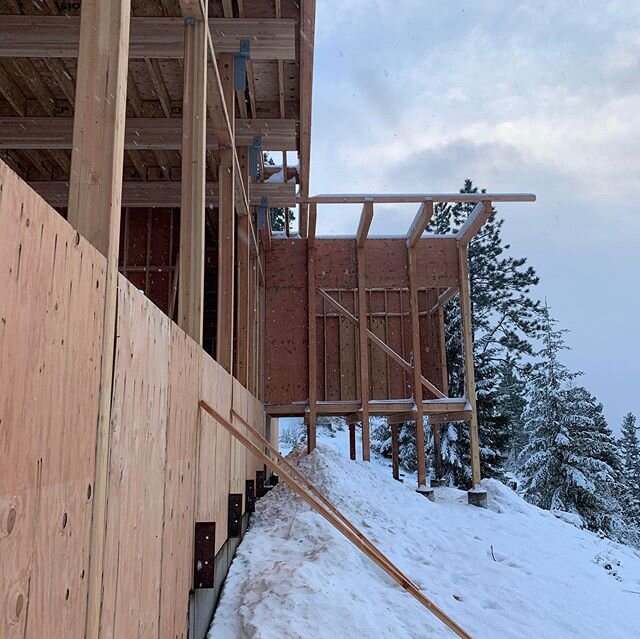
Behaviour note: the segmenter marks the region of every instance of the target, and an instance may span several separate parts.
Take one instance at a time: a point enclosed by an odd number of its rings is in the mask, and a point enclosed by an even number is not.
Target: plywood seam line
[[[124,130],[130,21],[130,0],[121,0],[106,4],[89,0],[83,4],[78,52],[77,84],[73,130],[73,145],[69,192],[69,222],[107,258],[98,421],[97,427],[89,560],[87,603],[85,622],[85,636],[89,639],[98,639],[100,624],[106,538],[111,422],[111,407],[116,337],[118,281],[118,261],[124,152]]]
[[[263,447],[270,449],[268,442],[262,438],[261,447],[255,444],[227,419],[218,413],[206,401],[202,400],[198,404],[256,457],[277,472],[279,477],[283,479],[291,489],[397,583],[417,600],[457,636],[463,639],[471,639],[471,635],[467,632],[432,601],[403,573],[325,497],[317,489],[309,490],[307,479],[301,479],[300,472],[292,472],[290,465],[281,462],[278,458],[274,459],[263,451]]]

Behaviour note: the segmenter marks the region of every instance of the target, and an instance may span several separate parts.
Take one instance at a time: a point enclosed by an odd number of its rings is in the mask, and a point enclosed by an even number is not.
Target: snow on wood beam
[[[487,200],[485,195],[485,199],[477,204],[469,215],[467,219],[457,232],[456,237],[459,247],[466,247],[481,228],[488,220],[492,212],[492,208],[491,201]]]
[[[21,58],[77,58],[80,28],[80,17],[71,16],[0,15],[0,57]],[[251,60],[296,60],[295,43],[296,21],[291,19],[233,19],[215,18],[208,21],[215,54],[234,53],[240,51],[240,40],[251,40]],[[183,32],[184,18],[158,17],[131,17],[129,59],[149,58],[180,59],[184,56]]]
[[[122,207],[179,207],[181,203],[181,183],[177,182],[157,181],[159,182],[124,182],[122,190]],[[292,206],[295,199],[295,185],[279,183],[256,183],[251,185],[250,206],[259,206],[263,197],[268,199],[270,206],[277,207]],[[70,183],[62,181],[35,181],[28,184],[52,206],[57,208],[66,207]],[[205,206],[218,207],[219,191],[218,182],[207,182],[205,188]]]
[[[472,194],[471,193],[445,193],[435,194],[431,193],[417,194],[377,194],[373,193],[365,194],[323,194],[310,197],[299,196],[298,202],[311,202],[327,204],[362,204],[369,199],[374,203],[388,204],[399,203],[421,203],[427,200],[431,200],[435,203],[442,202],[462,203],[467,202],[481,202],[486,200],[494,202],[536,202],[536,194],[524,193],[490,193]]]
[[[363,248],[373,219],[373,201],[366,201],[363,206],[356,237],[357,241],[357,248]]]
[[[370,400],[368,404],[370,415],[385,416],[401,413],[411,414],[411,421],[415,420],[416,413],[413,398],[404,400]],[[455,398],[444,400],[423,400],[423,413],[428,416],[444,414],[459,414],[469,412],[466,398]],[[348,401],[320,401],[316,403],[318,416],[343,416],[353,414],[360,410],[360,403],[357,399]],[[265,404],[265,412],[272,417],[303,417],[307,408],[307,404],[302,402],[291,404]]]
[[[421,205],[412,223],[407,235],[407,246],[411,249],[417,244],[433,215],[434,209],[432,200],[425,200]]]
[[[72,149],[73,117],[0,117],[0,149]],[[180,150],[182,145],[182,118],[127,118],[125,126],[125,150]],[[240,119],[235,122],[236,133],[235,138],[237,146],[248,146],[253,144],[255,136],[261,136],[264,150],[296,150],[296,122],[292,119],[285,120],[269,119]],[[219,148],[219,142],[216,136],[216,126],[214,122],[207,121],[207,150],[215,150]]]

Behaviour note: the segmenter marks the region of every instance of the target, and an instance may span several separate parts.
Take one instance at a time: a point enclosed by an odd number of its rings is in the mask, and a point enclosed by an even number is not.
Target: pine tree
[[[622,499],[624,515],[629,525],[640,530],[640,444],[636,422],[636,417],[631,413],[627,413],[623,419],[619,444],[622,461],[622,473],[624,486]]]
[[[500,401],[500,382],[502,368],[507,361],[513,368],[521,367],[521,359],[532,353],[531,341],[536,337],[540,329],[541,305],[530,297],[531,288],[539,281],[533,268],[526,265],[526,259],[507,256],[510,246],[504,243],[501,236],[504,220],[498,218],[495,208],[487,223],[469,245],[469,268],[475,367],[481,460],[481,469],[484,476],[503,478],[503,468],[510,451],[512,425],[509,415],[502,412],[505,407]],[[470,468],[468,427],[464,424],[445,424],[441,426],[443,472],[446,479],[455,485],[464,486],[469,484]],[[462,355],[459,301],[454,298],[445,306],[445,327],[450,396],[462,396],[464,392],[464,364]],[[464,223],[475,205],[466,203],[438,205],[430,227],[431,232],[442,234],[454,232]],[[466,180],[461,193],[479,193],[471,180]]]
[[[545,509],[575,515],[586,528],[618,539],[625,535],[618,496],[619,492],[619,461],[614,440],[602,413],[602,407],[586,389],[574,386],[573,382],[580,374],[571,372],[559,361],[559,353],[566,348],[564,341],[564,331],[555,329],[555,323],[546,307],[544,313],[543,348],[538,352],[539,361],[534,365],[529,385],[529,403],[524,413],[524,424],[531,438],[521,454],[521,472],[524,477],[523,494],[528,501]]]
[[[269,208],[271,219],[271,226],[273,231],[283,232],[285,229],[285,207]],[[263,153],[264,164],[271,166],[275,166],[275,162],[268,153]],[[288,208],[290,222],[295,219],[295,213],[293,209]]]
[[[519,366],[513,358],[509,357],[498,366],[499,379],[496,391],[496,399],[497,411],[506,421],[505,429],[507,433],[508,443],[508,450],[506,467],[510,470],[514,470],[518,458],[527,441],[527,434],[523,426],[523,414],[526,407],[526,385]]]

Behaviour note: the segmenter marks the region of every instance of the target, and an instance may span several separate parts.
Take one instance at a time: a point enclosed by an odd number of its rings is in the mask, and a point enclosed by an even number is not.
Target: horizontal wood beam
[[[426,229],[434,213],[433,200],[426,200],[421,205],[408,231],[406,243],[409,248],[413,248],[418,242],[423,233]]]
[[[485,196],[485,201],[478,203],[474,208],[456,234],[456,238],[458,242],[458,247],[464,247],[468,245],[471,240],[488,220],[492,212],[492,208],[491,201],[487,201]]]
[[[367,335],[370,341],[377,346],[403,368],[409,372],[413,372],[412,365],[371,331],[367,328]],[[324,290],[318,288],[318,293],[332,306],[342,315],[354,324],[359,326],[359,319],[356,317]],[[439,398],[444,399],[447,397],[438,388],[423,376],[421,374],[420,378],[423,386]]]
[[[0,149],[72,149],[73,117],[0,117]],[[180,150],[182,145],[182,118],[128,118],[126,122],[125,135],[125,150]],[[255,136],[261,136],[263,150],[297,150],[296,120],[258,119],[236,120],[235,127],[236,133],[235,138],[237,146],[251,146]],[[214,150],[219,148],[214,122],[207,121],[207,149]]]
[[[413,399],[405,399],[401,400],[372,400],[368,401],[369,414],[375,416],[387,416],[401,413],[412,414],[415,420],[414,410],[415,406]],[[422,402],[424,414],[429,416],[434,415],[463,413],[468,409],[468,404],[465,398],[448,398],[444,400],[426,400]],[[316,404],[318,416],[343,416],[353,414],[361,409],[361,403],[357,400],[350,401],[318,401]],[[287,416],[304,417],[308,404],[304,402],[289,404],[265,405],[266,414],[273,417],[282,417]]]
[[[179,207],[181,203],[181,182],[160,182],[124,182],[122,192],[122,207]],[[270,207],[292,206],[291,202],[295,199],[295,185],[279,183],[256,183],[251,185],[250,206],[256,206],[260,205],[262,198],[267,198]],[[62,181],[50,182],[29,182],[31,187],[41,195],[52,207],[67,207],[69,183]],[[205,185],[205,205],[218,207],[218,183],[210,182]]]
[[[78,51],[80,18],[75,16],[0,15],[0,57],[55,58],[78,58]],[[240,40],[250,39],[251,60],[296,60],[295,41],[296,21],[291,19],[233,19],[216,18],[208,20],[215,54],[240,52]],[[185,18],[157,17],[131,17],[129,59],[149,58],[182,59],[184,55],[183,28]]]
[[[436,202],[473,202],[481,202],[486,200],[494,202],[536,202],[536,194],[526,193],[482,193],[478,194],[460,193],[426,193],[422,194],[326,194],[318,195],[307,198],[302,197],[298,198],[298,203],[309,202],[332,204],[363,203],[369,199],[374,203],[388,204],[399,203],[421,203],[427,199]]]

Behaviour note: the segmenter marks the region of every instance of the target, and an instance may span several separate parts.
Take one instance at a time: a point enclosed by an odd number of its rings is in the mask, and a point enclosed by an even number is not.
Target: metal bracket
[[[245,491],[246,497],[246,510],[249,514],[255,512],[255,504],[256,500],[255,495],[255,480],[246,480],[246,487]]]
[[[191,17],[186,17],[184,20],[185,27],[186,26],[195,26],[196,22],[195,18]]]
[[[262,230],[266,229],[267,214],[268,208],[268,201],[266,197],[262,197],[260,203],[260,204],[257,208],[257,226],[258,230]]]
[[[265,471],[257,470],[256,473],[256,497],[258,498],[262,497],[266,494],[265,485]]]
[[[248,149],[249,177],[255,177],[259,175],[259,155],[262,151],[262,137],[259,135],[254,136],[252,145]]]
[[[214,588],[214,582],[215,539],[215,522],[195,522],[195,529],[194,558],[193,585],[194,589],[207,588]]]
[[[248,59],[250,59],[250,39],[242,39],[240,42],[240,51],[233,54],[234,56],[234,89],[237,91],[246,91],[246,80],[247,76],[246,71],[246,63]]]
[[[228,538],[236,538],[241,537],[242,531],[242,499],[243,495],[241,494],[229,494],[228,507]]]

